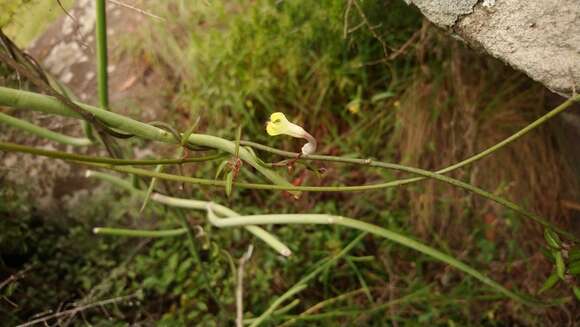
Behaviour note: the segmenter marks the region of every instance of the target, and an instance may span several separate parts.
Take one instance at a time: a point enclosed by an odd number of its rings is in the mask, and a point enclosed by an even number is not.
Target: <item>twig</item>
[[[350,12],[352,5],[353,0],[348,0],[346,10],[345,8],[344,21],[343,38],[346,39],[350,31],[349,30],[349,23],[348,21]]]
[[[143,15],[151,17],[157,19],[161,21],[166,21],[166,19],[139,8],[130,5],[117,0],[106,0],[116,5],[135,11]]]
[[[94,307],[106,305],[120,302],[134,298],[138,295],[136,293],[131,295],[118,297],[106,300],[105,300],[90,304],[60,312],[41,318],[33,320],[17,326],[15,327],[25,327],[30,326],[63,316],[70,314],[75,314],[81,311],[83,311]]]
[[[354,0],[353,2],[365,24],[368,28],[371,33],[380,43],[383,49],[385,59],[386,58],[388,58],[389,54],[388,56],[389,49],[386,43],[378,34],[375,30],[376,26],[372,26],[369,21],[366,15],[360,5],[358,1],[359,0]]]
[[[389,60],[393,60],[403,53],[404,53],[407,48],[413,44],[416,39],[420,36],[422,30],[418,30],[397,50],[389,56]]]
[[[0,283],[0,290],[7,285],[14,281],[23,277],[28,271],[32,269],[32,266],[29,266],[22,270],[21,270],[14,274],[10,276],[6,279]]]
[[[236,302],[236,327],[243,327],[243,286],[244,268],[245,264],[250,258],[253,252],[253,246],[254,245],[250,244],[247,251],[239,260],[239,264],[237,274]]]

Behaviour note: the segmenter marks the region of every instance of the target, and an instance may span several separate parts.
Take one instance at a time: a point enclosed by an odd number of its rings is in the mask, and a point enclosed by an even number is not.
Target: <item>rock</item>
[[[427,18],[437,25],[455,34],[473,47],[480,49],[522,71],[554,92],[567,97],[571,96],[575,88],[580,88],[580,2],[576,0],[550,0],[536,1],[514,0],[410,0],[406,2],[415,4]]]
[[[97,86],[94,30],[96,21],[94,0],[78,0],[69,13],[74,19],[64,15],[50,26],[27,50],[45,69],[67,87],[80,101],[97,105]],[[109,79],[110,101],[113,110],[143,121],[162,120],[165,113],[165,100],[150,90],[151,86],[166,83],[162,76],[143,63],[142,58],[130,56],[117,50],[122,46],[123,36],[145,27],[150,21],[135,11],[108,3],[107,10],[109,41]],[[95,189],[95,182],[85,179],[85,167],[70,164],[49,158],[16,153],[0,153],[0,159],[5,165],[0,173],[8,183],[26,186],[35,207],[42,213],[57,213],[79,202],[85,201],[91,194],[84,191]],[[69,146],[57,144],[0,124],[0,140],[42,148],[93,155],[107,155],[101,147],[80,147],[73,149]],[[79,120],[53,115],[49,116],[28,110],[8,110],[9,114],[55,131],[74,136],[83,136]],[[135,149],[137,159],[139,154],[150,155],[152,151]],[[133,3],[133,0],[128,0],[124,3]]]

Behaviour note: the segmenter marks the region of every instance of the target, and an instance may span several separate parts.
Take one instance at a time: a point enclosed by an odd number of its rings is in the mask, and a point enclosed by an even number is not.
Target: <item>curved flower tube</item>
[[[284,114],[280,112],[276,112],[271,115],[266,127],[266,131],[270,136],[274,136],[283,134],[291,136],[297,138],[302,138],[308,141],[301,149],[303,155],[308,155],[312,154],[316,151],[317,143],[316,139],[310,134],[306,131],[300,126],[288,121]]]

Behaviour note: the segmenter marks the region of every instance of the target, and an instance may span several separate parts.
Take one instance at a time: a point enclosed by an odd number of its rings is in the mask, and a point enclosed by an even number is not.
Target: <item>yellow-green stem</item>
[[[94,167],[143,176],[158,178],[172,181],[189,183],[212,186],[224,187],[227,182],[215,180],[189,177],[157,172],[133,167],[122,167],[109,165],[87,161],[69,159],[67,153],[47,150],[1,142],[0,143],[0,150],[24,152],[44,156],[58,158],[75,162]],[[375,162],[375,164],[380,166],[416,174],[441,181],[464,189],[496,202],[546,227],[549,227],[570,239],[577,240],[576,236],[552,224],[538,215],[534,214],[507,200],[469,184],[446,176],[416,168],[409,167],[395,164]],[[348,192],[378,189],[396,186],[389,182],[376,184],[352,186],[292,186],[290,187],[277,185],[236,182],[232,184],[240,188],[295,191],[326,192]],[[336,157],[338,161],[351,160],[363,160],[361,159],[349,159]],[[367,162],[373,162],[370,160],[364,160]]]

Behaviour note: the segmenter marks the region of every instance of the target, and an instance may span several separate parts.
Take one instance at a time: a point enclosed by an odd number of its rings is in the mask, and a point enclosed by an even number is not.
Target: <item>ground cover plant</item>
[[[151,91],[165,98],[161,122],[144,122],[115,112],[129,102],[108,103],[106,49],[104,1],[97,1],[97,48],[99,63],[98,107],[77,102],[7,38],[3,36],[1,106],[84,119],[86,136],[71,138],[16,119],[12,108],[1,112],[2,125],[60,143],[100,150],[88,154],[29,146],[2,140],[0,150],[63,160],[82,168],[96,190],[58,217],[39,217],[25,185],[11,184],[1,189],[2,269],[8,273],[2,285],[2,313],[9,325],[32,323],[119,325],[126,323],[168,325],[417,325],[545,325],[577,322],[578,233],[571,229],[557,200],[575,188],[546,122],[578,101],[577,96],[545,112],[543,106],[544,90],[522,75],[463,46],[429,24],[402,1],[254,1],[197,3],[174,1],[137,6],[165,20],[124,37],[124,45],[115,55],[137,57],[169,83],[151,86]],[[285,136],[269,137],[265,126],[274,112],[281,112],[316,138],[316,152],[298,155],[305,141]],[[143,148],[155,149],[151,158],[133,159],[133,154]]]

